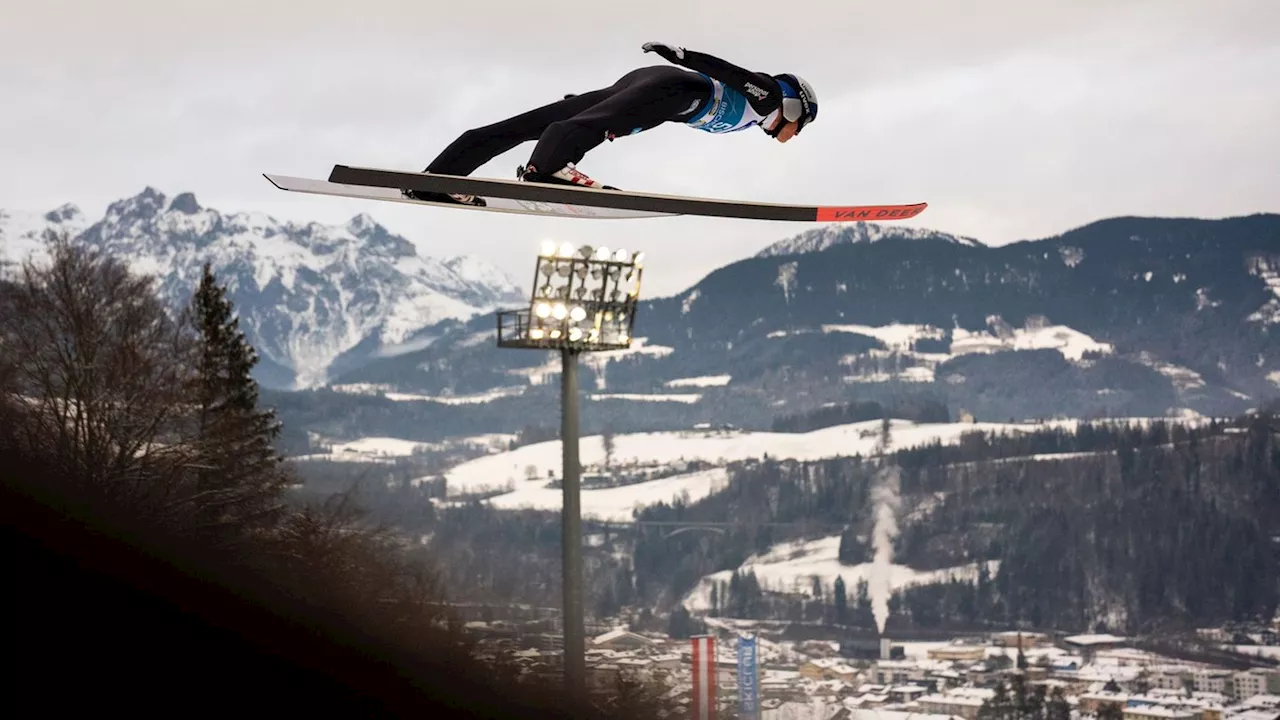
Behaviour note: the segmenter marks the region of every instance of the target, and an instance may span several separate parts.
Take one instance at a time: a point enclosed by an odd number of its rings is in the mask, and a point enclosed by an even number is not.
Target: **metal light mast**
[[[575,249],[572,244],[546,241],[538,257],[529,307],[498,312],[498,347],[559,351],[562,359],[561,388],[562,416],[562,516],[564,673],[567,693],[576,700],[585,699],[585,649],[580,491],[579,434],[577,355],[586,352],[630,348],[643,266],[643,254],[586,245]]]

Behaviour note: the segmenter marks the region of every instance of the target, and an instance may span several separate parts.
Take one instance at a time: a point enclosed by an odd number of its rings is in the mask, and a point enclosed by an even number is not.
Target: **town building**
[[[622,628],[620,628],[602,634],[593,638],[591,642],[591,648],[603,648],[613,650],[628,650],[649,649],[657,646],[657,642],[649,638]]]
[[[928,649],[926,654],[931,659],[956,662],[961,661],[975,662],[986,658],[986,647],[979,645],[949,644],[944,646]]]
[[[1151,705],[1137,705],[1123,707],[1123,714],[1124,720],[1200,720],[1199,713],[1191,709],[1175,708]]]
[[[1127,638],[1110,634],[1084,634],[1065,637],[1062,641],[1069,646],[1077,648],[1085,648],[1094,651],[1117,648],[1127,643]]]
[[[1024,650],[1035,647],[1042,647],[1050,644],[1051,640],[1047,634],[1038,632],[1018,631],[1005,631],[991,634],[991,644],[997,646],[1015,648],[1021,646]]]
[[[1078,707],[1081,713],[1097,714],[1104,705],[1111,705],[1122,709],[1126,707],[1130,696],[1126,694],[1101,690],[1100,691],[1081,694],[1078,701]]]
[[[975,720],[979,711],[985,702],[991,699],[995,695],[995,690],[984,688],[957,688],[941,694],[933,694],[920,697],[917,702],[922,711],[926,713],[959,717],[965,720]]]
[[[1258,695],[1266,694],[1268,690],[1268,675],[1273,674],[1257,669],[1250,670],[1234,673],[1231,677],[1232,692],[1235,698],[1243,700]]]

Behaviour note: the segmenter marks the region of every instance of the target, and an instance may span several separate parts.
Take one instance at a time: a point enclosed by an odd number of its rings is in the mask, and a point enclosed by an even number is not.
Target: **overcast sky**
[[[223,211],[262,210],[282,219],[342,222],[364,211],[434,255],[474,253],[523,278],[543,237],[645,250],[649,257],[645,295],[676,293],[710,270],[810,226],[793,223],[684,218],[597,221],[527,217],[326,198],[276,191],[261,172],[325,178],[334,163],[419,170],[460,133],[563,96],[607,85],[634,66],[665,63],[639,46],[652,39],[708,52],[755,70],[798,73],[813,83],[821,102],[820,120],[784,147],[755,130],[720,137],[673,125],[602,145],[580,164],[585,173],[625,189],[778,202],[848,204],[928,201],[929,210],[904,224],[969,235],[993,245],[1046,236],[1104,217],[1122,214],[1217,217],[1280,209],[1280,3],[1275,0],[850,1],[777,0],[698,3],[658,0],[622,5],[565,0],[412,1],[278,0],[8,0],[0,12],[0,209],[46,210],[71,200],[96,219],[108,203],[152,185],[169,195],[191,190],[203,204]],[[510,178],[534,145],[527,143],[481,167],[476,174]]]

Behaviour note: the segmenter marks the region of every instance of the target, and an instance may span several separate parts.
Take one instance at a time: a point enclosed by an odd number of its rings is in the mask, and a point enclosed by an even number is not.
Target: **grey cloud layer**
[[[653,2],[638,12],[566,2],[491,2],[482,13],[458,3],[387,1],[371,6],[348,2],[49,2],[10,3],[0,24],[1,156],[5,161],[0,207],[43,209],[71,199],[92,212],[149,184],[171,193],[192,189],[207,205],[334,221],[365,210],[436,254],[475,252],[523,276],[529,255],[543,237],[646,248],[653,264],[647,293],[677,291],[713,267],[801,229],[789,224],[687,219],[649,220],[609,225],[394,207],[283,195],[260,179],[263,171],[322,176],[333,162],[419,169],[461,131],[573,92],[603,85],[635,65],[663,62],[638,48],[647,39],[693,46],[763,71],[796,71],[815,82],[822,104],[821,120],[785,147],[753,131],[719,138],[672,126],[604,145],[585,160],[583,170],[625,188],[791,202],[931,202],[931,209],[911,223],[978,237],[993,244],[1048,234],[1111,214],[1222,215],[1280,209],[1280,101],[1272,88],[1279,59],[1280,2],[742,2],[695,8],[684,2]],[[480,173],[508,177],[532,146],[524,145],[481,168]]]

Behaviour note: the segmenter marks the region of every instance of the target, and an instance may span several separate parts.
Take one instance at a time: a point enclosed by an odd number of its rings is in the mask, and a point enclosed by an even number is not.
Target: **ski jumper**
[[[667,66],[646,66],[627,73],[610,86],[563,99],[498,122],[464,132],[427,167],[424,172],[466,176],[491,159],[527,141],[537,140],[528,163],[544,172],[554,172],[570,163],[579,163],[585,154],[603,142],[650,129],[666,122],[682,123],[709,133],[733,132],[759,125],[768,125],[782,104],[783,88],[771,75],[749,71],[712,56],[684,49],[679,57],[664,52],[660,55],[689,69]]]

